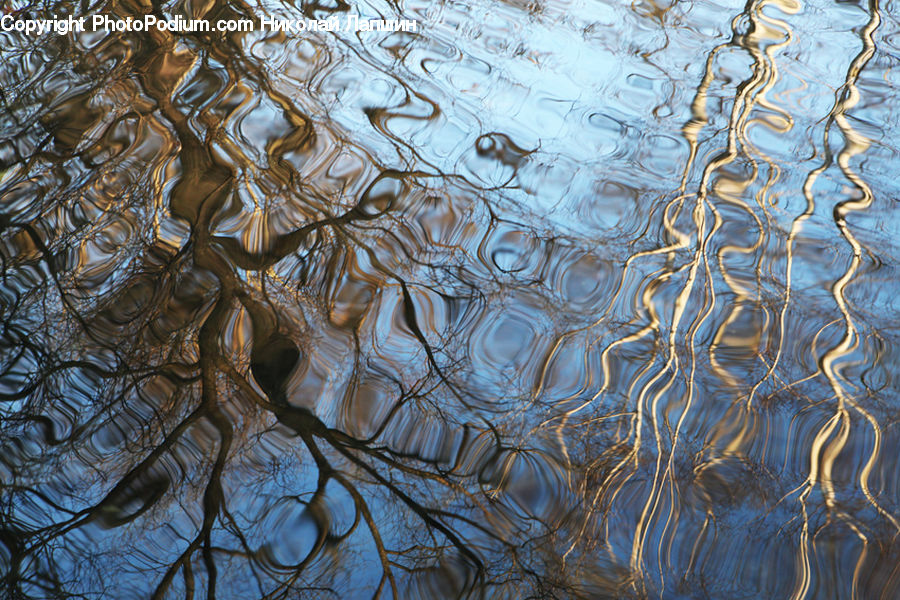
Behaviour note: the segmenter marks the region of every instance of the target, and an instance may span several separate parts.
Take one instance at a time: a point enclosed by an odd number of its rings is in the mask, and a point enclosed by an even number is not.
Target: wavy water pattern
[[[300,3],[223,1],[15,2],[1,6],[19,19],[80,13],[219,19],[363,17],[418,20],[416,32],[88,32],[46,37],[0,32],[0,596],[12,598],[893,598],[900,594],[900,526],[898,268],[897,182],[900,16],[894,3],[751,0],[745,3],[476,0]]]

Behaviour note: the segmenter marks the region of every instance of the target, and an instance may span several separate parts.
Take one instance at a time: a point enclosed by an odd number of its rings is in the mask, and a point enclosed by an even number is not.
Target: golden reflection
[[[662,574],[670,569],[668,553],[678,536],[681,484],[675,474],[681,435],[692,414],[698,389],[696,348],[703,347],[698,335],[715,315],[716,323],[708,349],[709,365],[741,402],[724,413],[730,418],[709,431],[703,469],[713,468],[717,461],[742,455],[761,433],[754,400],[771,378],[782,382],[781,391],[817,377],[815,372],[792,382],[783,382],[778,370],[789,334],[786,319],[792,300],[795,240],[815,209],[811,190],[817,176],[828,168],[831,158],[810,173],[803,186],[808,208],[793,221],[785,243],[786,265],[782,307],[774,312],[757,296],[766,275],[763,250],[779,239],[769,207],[783,168],[751,142],[748,130],[755,125],[784,135],[792,130],[794,119],[789,112],[767,97],[779,81],[777,58],[794,40],[790,24],[765,12],[771,6],[789,15],[799,12],[797,3],[754,2],[732,22],[735,40],[715,47],[707,57],[704,75],[691,104],[692,118],[682,130],[689,149],[679,188],[664,208],[662,224],[670,245],[633,254],[625,261],[623,274],[607,310],[585,330],[606,326],[632,269],[641,261],[666,256],[666,263],[644,277],[637,317],[628,323],[635,331],[605,344],[600,354],[602,381],[593,397],[558,416],[560,432],[569,426],[572,418],[608,393],[614,380],[612,362],[622,348],[648,338],[655,340],[665,360],[647,363],[633,377],[626,397],[633,399],[630,429],[618,439],[629,448],[590,493],[588,506],[608,517],[625,487],[644,469],[642,455],[654,456],[648,475],[650,481],[632,536],[630,566],[637,593],[647,594],[647,553],[657,556],[654,572]],[[874,51],[873,34],[879,24],[878,4],[871,4],[869,22],[862,31],[863,49],[854,59],[827,120],[823,149],[829,157],[828,133],[831,123],[837,124],[846,142],[836,161],[847,178],[860,193],[859,197],[839,203],[835,210],[837,226],[854,251],[850,267],[831,287],[846,329],[840,342],[820,356],[820,373],[828,379],[838,402],[835,412],[810,442],[810,473],[799,499],[801,522],[793,598],[806,597],[811,587],[810,555],[814,552],[807,502],[813,487],[821,487],[827,507],[837,508],[832,472],[852,433],[848,409],[858,412],[870,426],[874,445],[859,474],[858,484],[871,505],[896,527],[896,518],[882,508],[868,487],[882,445],[879,422],[847,393],[835,365],[858,349],[857,334],[843,293],[862,261],[862,250],[846,223],[845,216],[872,204],[872,190],[849,167],[852,157],[865,151],[870,141],[853,130],[844,114],[859,101],[855,81]],[[717,56],[738,47],[752,56],[751,77],[738,84],[728,122],[726,146],[702,167],[696,193],[687,193],[701,145],[700,136],[709,122],[706,96],[715,79]],[[724,346],[731,352],[742,346],[764,366],[765,372],[748,386],[745,373],[732,373],[718,359]],[[730,224],[721,209],[729,205],[747,220],[742,226],[756,233],[746,244],[720,242],[716,235]],[[534,396],[541,395],[548,367],[567,339],[582,334],[582,329],[566,332],[555,344],[545,362]],[[741,256],[754,261],[755,282],[734,275],[727,264]],[[759,328],[743,337],[730,332],[751,309],[760,315]],[[715,266],[728,292],[724,310],[717,310],[717,287],[709,252],[715,252]],[[853,589],[866,555],[866,536],[847,514],[839,512],[865,544],[855,567]],[[744,177],[729,175],[726,168],[740,160],[746,168]],[[707,535],[713,513],[707,511],[697,540]],[[652,448],[643,448],[645,431],[650,429]],[[578,536],[585,536],[591,517],[585,517]],[[689,222],[679,217],[686,208],[691,208]],[[661,578],[654,594],[665,590],[666,582]],[[755,207],[744,201],[752,188]],[[748,36],[737,33],[742,26],[754,32]],[[655,532],[655,548],[649,549],[651,531]],[[665,305],[655,300],[665,291]],[[574,541],[568,548],[567,556],[577,547]],[[667,415],[678,414],[673,426]],[[672,404],[675,393],[680,394],[680,402]],[[587,349],[603,338],[601,333]],[[689,564],[695,563],[696,546]]]

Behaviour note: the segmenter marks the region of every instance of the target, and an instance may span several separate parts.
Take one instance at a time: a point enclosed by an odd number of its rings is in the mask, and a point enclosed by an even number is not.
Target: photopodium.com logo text
[[[86,31],[123,32],[141,32],[153,29],[177,33],[232,32],[248,32],[257,31],[296,34],[307,32],[372,31],[393,31],[418,32],[417,20],[399,19],[366,19],[351,14],[342,22],[337,16],[322,20],[306,19],[283,19],[263,17],[256,21],[249,19],[231,19],[212,22],[204,19],[185,19],[179,16],[169,19],[161,19],[153,15],[146,15],[138,19],[131,18],[121,19],[105,15],[43,19],[24,19],[8,14],[0,18],[0,31],[7,32],[17,31],[30,35],[81,33]]]

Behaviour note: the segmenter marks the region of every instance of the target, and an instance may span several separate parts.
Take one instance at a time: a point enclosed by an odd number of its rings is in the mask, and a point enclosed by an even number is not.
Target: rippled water
[[[0,590],[2,598],[893,598],[900,595],[900,346],[898,178],[900,21],[895,3],[799,2],[424,1],[288,3],[231,1],[70,3],[5,4],[18,18],[91,13],[225,18],[362,16],[419,20],[417,32],[73,33],[63,37],[0,33]]]

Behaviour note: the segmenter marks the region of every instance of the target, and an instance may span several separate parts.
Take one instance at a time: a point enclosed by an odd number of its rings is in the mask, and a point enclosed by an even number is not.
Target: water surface
[[[18,17],[87,14],[225,19],[363,17],[417,19],[417,32],[216,33],[90,32],[38,37],[0,33],[0,593],[11,598],[892,598],[900,594],[900,412],[898,163],[900,24],[894,3],[518,1],[198,2],[52,2],[3,5]]]

